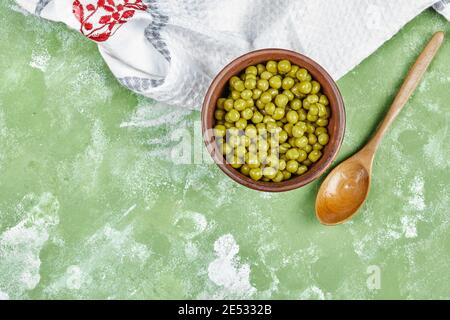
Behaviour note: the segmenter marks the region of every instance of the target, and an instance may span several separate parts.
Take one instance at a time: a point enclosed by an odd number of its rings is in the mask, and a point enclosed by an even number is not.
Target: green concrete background
[[[234,183],[212,164],[181,165],[172,163],[171,154],[180,150],[180,133],[172,134],[176,128],[189,128],[194,142],[200,112],[190,112],[162,105],[133,94],[119,85],[106,67],[93,43],[63,26],[22,15],[9,0],[0,3],[0,256],[0,299],[70,298],[131,299],[166,298],[285,298],[291,299],[394,298],[450,298],[450,144],[450,40],[446,42],[420,87],[386,137],[375,160],[372,190],[367,202],[353,222],[333,228],[322,227],[315,219],[313,207],[319,181],[301,189],[282,194],[265,194],[249,190]],[[444,29],[450,37],[450,24],[430,9],[419,16],[390,41],[339,82],[346,104],[348,121],[345,139],[338,161],[344,159],[362,146],[388,107],[409,67],[433,32]],[[380,289],[366,285],[373,271],[380,271]]]

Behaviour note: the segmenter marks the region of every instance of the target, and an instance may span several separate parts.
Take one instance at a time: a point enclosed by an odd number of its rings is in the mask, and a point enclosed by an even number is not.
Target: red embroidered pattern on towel
[[[80,32],[87,37],[94,41],[101,42],[108,40],[117,30],[132,18],[137,10],[145,11],[149,7],[141,2],[143,0],[107,0],[89,1],[85,1],[90,3],[84,5],[78,0],[73,1],[73,13],[77,20],[81,23]]]

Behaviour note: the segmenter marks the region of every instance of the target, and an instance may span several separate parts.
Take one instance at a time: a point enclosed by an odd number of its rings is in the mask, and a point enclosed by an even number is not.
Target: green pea
[[[223,120],[225,116],[225,111],[220,109],[216,109],[214,115],[215,115],[215,119],[218,120]]]
[[[257,135],[257,130],[255,126],[253,125],[248,125],[246,129],[245,130],[245,135],[250,138],[255,138]]]
[[[233,86],[235,90],[240,91],[238,92],[243,92],[241,91],[245,90],[245,86],[243,81],[241,80],[239,80],[235,82]]]
[[[292,125],[292,123],[288,123],[283,127],[285,131],[290,135],[288,136],[292,136],[293,123]]]
[[[233,153],[233,147],[231,147],[228,143],[224,143],[220,148],[221,151],[223,155],[228,155]]]
[[[304,161],[303,160],[302,164],[308,166],[310,166],[314,163],[310,160],[308,159]]]
[[[234,85],[238,80],[239,82],[240,78],[236,76],[233,76],[229,81],[230,86],[233,87],[234,87]]]
[[[283,130],[279,132],[279,142],[282,143],[283,143],[288,140],[288,136],[289,137],[287,132]]]
[[[286,115],[287,121],[290,123],[294,124],[298,122],[298,113],[296,111],[293,110],[289,111]]]
[[[251,90],[255,89],[256,87],[257,82],[256,79],[246,79],[244,83],[245,88]]]
[[[270,102],[265,105],[264,110],[268,115],[273,115],[276,108],[275,104],[271,102]]]
[[[279,107],[275,109],[273,115],[273,119],[277,120],[281,120],[285,115],[285,110],[282,108]]]
[[[232,127],[233,127],[233,123],[229,122],[230,121],[225,121],[223,125],[228,129]]]
[[[240,145],[236,147],[235,152],[236,157],[238,157],[239,158],[239,163],[242,164],[243,164],[244,161],[241,161],[240,159],[244,158],[246,153],[247,153],[247,150],[243,142],[242,141],[243,139],[242,138],[247,138],[245,137],[246,136],[242,137],[241,136],[241,142]]]
[[[214,129],[214,133],[216,137],[224,137],[226,134],[226,127],[223,125],[216,125]]]
[[[258,99],[255,104],[257,108],[261,110],[264,109],[265,105],[265,103],[264,103],[259,99]]]
[[[302,94],[303,95],[300,90],[300,83],[296,83],[290,90],[296,97],[301,98]]]
[[[286,170],[291,173],[296,173],[298,169],[299,165],[299,163],[295,160],[289,160],[286,165]]]
[[[246,164],[252,169],[261,167],[260,166],[260,162],[256,154],[248,153],[247,153],[245,157],[245,160]]]
[[[227,141],[229,145],[233,147],[233,148],[239,145],[240,145],[240,137],[235,135],[231,135],[227,137]]]
[[[269,148],[269,146],[268,142],[264,139],[259,139],[257,143],[258,150],[263,152],[267,152]]]
[[[229,111],[225,116],[225,120],[229,122],[235,122],[239,120],[240,118],[240,113],[236,110],[232,109],[234,110]]]
[[[303,107],[305,110],[309,110],[311,105],[306,99],[304,100],[303,101]]]
[[[262,180],[261,179],[263,175],[262,170],[259,168],[252,168],[251,170],[250,168],[249,174],[250,178],[256,181]]]
[[[232,90],[231,93],[231,95],[230,95],[233,100],[236,100],[240,98],[241,94],[240,92],[236,90]]]
[[[312,133],[308,135],[308,143],[311,145],[315,144],[317,141],[317,137]]]
[[[307,159],[308,155],[306,152],[306,151],[300,149],[298,152],[299,152],[299,155],[296,160],[299,162],[301,162]]]
[[[278,183],[282,182],[284,180],[284,176],[282,172],[280,171],[278,171],[275,177],[275,178],[272,179],[273,182]]]
[[[234,109],[236,109],[238,111],[243,111],[246,107],[247,106],[246,101],[242,99],[239,99],[234,102]]]
[[[255,100],[259,99],[263,91],[261,89],[257,88],[256,88],[252,90],[254,91],[253,92],[252,99]]]
[[[259,64],[255,67],[257,67],[258,74],[261,75],[265,70],[266,72],[266,69],[264,65],[263,64]]]
[[[292,78],[296,78],[296,75],[299,69],[299,66],[295,65],[292,65],[290,70],[287,75],[288,76]]]
[[[320,82],[315,81],[311,81],[312,87],[311,93],[314,94],[320,93],[319,92],[321,88],[320,84],[318,83]]]
[[[253,112],[251,108],[248,108],[244,109],[241,113],[241,117],[246,120],[250,120],[253,116]]]
[[[309,112],[306,116],[306,120],[310,121],[311,122],[316,122],[319,118],[318,116],[314,116],[310,113]]]
[[[273,179],[275,178],[277,174],[277,170],[275,168],[271,167],[265,167],[263,170],[263,175],[269,179]]]
[[[284,180],[289,180],[291,177],[291,173],[289,171],[285,170],[283,171],[282,171],[284,178]]]
[[[311,92],[312,88],[311,82],[307,81],[303,81],[299,83],[299,89],[300,93],[305,94],[309,94]]]
[[[322,145],[324,146],[328,144],[329,140],[329,135],[326,133],[321,133],[318,137],[318,142]]]
[[[243,91],[242,91],[240,95],[241,98],[245,100],[248,100],[252,98],[253,92],[251,90],[247,89]]]
[[[284,90],[288,90],[292,88],[295,84],[295,82],[293,78],[289,77],[285,77],[282,81],[282,87]]]
[[[241,136],[241,145],[246,146],[244,147],[248,147],[250,145],[251,141],[252,140],[248,137],[244,135],[245,136]]]
[[[286,156],[288,160],[296,160],[299,156],[300,155],[298,150],[295,148],[293,148],[291,149],[286,152]]]
[[[272,73],[268,71],[265,71],[261,74],[260,78],[264,80],[268,80],[267,81],[272,77],[273,77],[273,74]]]
[[[262,103],[266,104],[272,101],[272,97],[270,93],[269,92],[265,92],[261,95],[260,99]]]
[[[299,126],[295,125],[292,129],[292,133],[293,137],[298,138],[302,137],[304,134],[304,130]]]
[[[290,61],[286,60],[282,60],[278,62],[278,72],[282,74],[286,74],[286,73],[290,72],[291,68],[291,64]]]
[[[307,117],[307,114],[305,110],[304,109],[300,109],[299,111],[298,109],[299,119],[301,121],[305,121]]]
[[[284,90],[282,94],[283,94],[287,96],[289,101],[292,101],[295,97],[293,93],[289,90]]]
[[[283,159],[279,159],[279,161],[278,170],[282,171],[285,170],[286,166],[286,161]]]
[[[306,69],[302,68],[298,70],[296,74],[296,78],[300,81],[306,81],[308,78],[308,71]]]
[[[325,106],[320,103],[317,103],[316,105],[318,109],[318,116],[321,117],[327,117],[327,111]]]
[[[256,75],[258,74],[258,70],[256,66],[250,66],[246,68],[245,73],[248,74],[252,74]]]
[[[277,121],[274,119],[269,115],[265,115],[263,119],[263,123],[273,122]]]
[[[318,104],[314,104],[312,105],[311,105],[308,113],[314,116],[317,116],[319,113],[319,109],[317,105]]]
[[[282,84],[282,80],[280,76],[274,76],[269,79],[269,84],[271,88],[277,89],[281,88]]]
[[[303,149],[305,152],[310,153],[313,149],[313,147],[312,146],[308,144],[309,145],[306,145]]]
[[[275,97],[275,102],[276,106],[283,108],[288,104],[289,100],[289,98],[284,94],[280,94]]]
[[[295,146],[299,148],[304,149],[308,144],[308,138],[305,136],[301,136],[303,137],[295,138],[294,143]]]
[[[298,175],[302,175],[308,171],[308,167],[304,165],[303,165],[299,166],[299,167],[296,173]]]
[[[277,62],[270,60],[272,61],[268,61],[266,65],[266,70],[272,73],[273,74],[277,73],[278,69]]]
[[[307,127],[306,132],[310,133],[314,133],[315,132],[315,128],[314,125],[313,125],[310,123],[306,123],[306,124]]]
[[[220,98],[217,100],[217,104],[216,105],[218,109],[224,109],[224,103],[226,100],[226,98]]]
[[[300,110],[302,106],[302,104],[301,100],[297,99],[293,99],[290,104],[291,109],[296,110]]]
[[[316,142],[313,146],[312,144],[313,150],[321,150],[323,149],[323,145],[321,145],[321,144],[317,142],[317,144]]]
[[[279,150],[280,154],[285,154],[290,148],[291,150],[291,145],[287,143],[284,143],[280,145]]]
[[[328,131],[327,130],[325,127],[317,127],[315,131],[316,136],[318,136],[319,138],[320,135],[325,133],[326,135]]]
[[[267,90],[269,87],[269,83],[268,81],[264,79],[261,79],[257,81],[257,88],[261,90],[262,91],[267,91]]]
[[[326,127],[328,125],[328,121],[327,119],[319,118],[316,122],[317,125],[321,127]]]
[[[319,103],[320,103],[325,106],[327,106],[329,103],[328,99],[326,95],[321,95],[319,99]]]
[[[318,120],[318,116],[313,115],[310,113],[308,113],[307,116],[307,120],[311,122],[316,122]]]
[[[319,98],[318,96],[314,94],[311,94],[309,95],[305,98],[307,102],[308,101],[310,104],[314,104],[318,102],[319,102]]]
[[[310,161],[314,163],[318,161],[322,155],[322,152],[318,150],[313,150],[313,152],[312,150],[310,154],[309,152],[308,158]]]
[[[306,132],[308,129],[308,127],[306,123],[302,121],[300,121],[295,125],[297,126],[304,132]]]
[[[269,92],[271,94],[272,98],[275,98],[279,93],[280,92],[276,89],[274,88],[270,88],[266,91]]]
[[[240,169],[240,172],[246,176],[249,176],[250,172],[251,169],[247,166],[249,165],[244,164]]]
[[[257,76],[253,74],[245,74],[243,80],[245,84],[245,80],[251,79],[256,80],[257,78]]]
[[[245,100],[246,102],[246,108],[253,108],[255,103],[253,99],[248,99],[250,100]]]
[[[288,139],[288,143],[292,146],[295,146],[295,139],[297,138],[291,137]]]
[[[256,126],[257,129],[259,134],[261,135],[261,134],[266,132],[266,126],[265,124],[261,122],[262,123],[257,123]]]

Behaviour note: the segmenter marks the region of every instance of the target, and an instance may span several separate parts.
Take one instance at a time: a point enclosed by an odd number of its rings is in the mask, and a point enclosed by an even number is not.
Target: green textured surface
[[[62,26],[23,15],[11,9],[11,3],[2,1],[0,5],[0,151],[0,298],[290,298],[351,298],[450,298],[450,144],[450,40],[446,42],[424,81],[383,142],[375,162],[372,191],[363,209],[351,223],[333,228],[322,227],[314,218],[313,205],[319,182],[285,194],[265,194],[252,191],[235,184],[211,164],[177,165],[170,160],[170,152],[179,149],[179,135],[170,133],[176,128],[185,127],[198,134],[199,113],[173,109],[137,96],[118,85],[100,57],[94,44]],[[361,147],[386,110],[408,68],[433,32],[442,29],[450,35],[450,24],[431,10],[422,14],[355,70],[338,82],[346,102],[348,121],[346,137],[338,160],[343,159]],[[366,286],[368,266],[377,265],[381,271],[381,288],[377,290]]]

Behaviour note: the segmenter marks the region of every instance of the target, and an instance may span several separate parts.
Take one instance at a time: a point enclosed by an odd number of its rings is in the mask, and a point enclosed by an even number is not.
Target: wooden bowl
[[[224,173],[237,182],[252,189],[267,192],[283,192],[302,187],[320,177],[331,165],[337,155],[343,140],[346,125],[344,103],[341,94],[335,82],[327,72],[318,64],[309,58],[296,52],[280,49],[264,49],[248,53],[236,59],[226,66],[213,80],[205,97],[202,109],[202,130],[205,143],[208,150],[215,162]],[[321,84],[323,93],[329,98],[331,113],[328,126],[328,130],[330,138],[328,145],[322,150],[323,154],[320,160],[311,166],[306,174],[279,183],[271,182],[255,181],[230,166],[224,159],[223,155],[215,151],[216,143],[212,128],[215,124],[214,113],[217,101],[224,93],[232,76],[240,74],[246,67],[271,60],[277,61],[286,59],[299,66],[307,69],[313,77]]]

